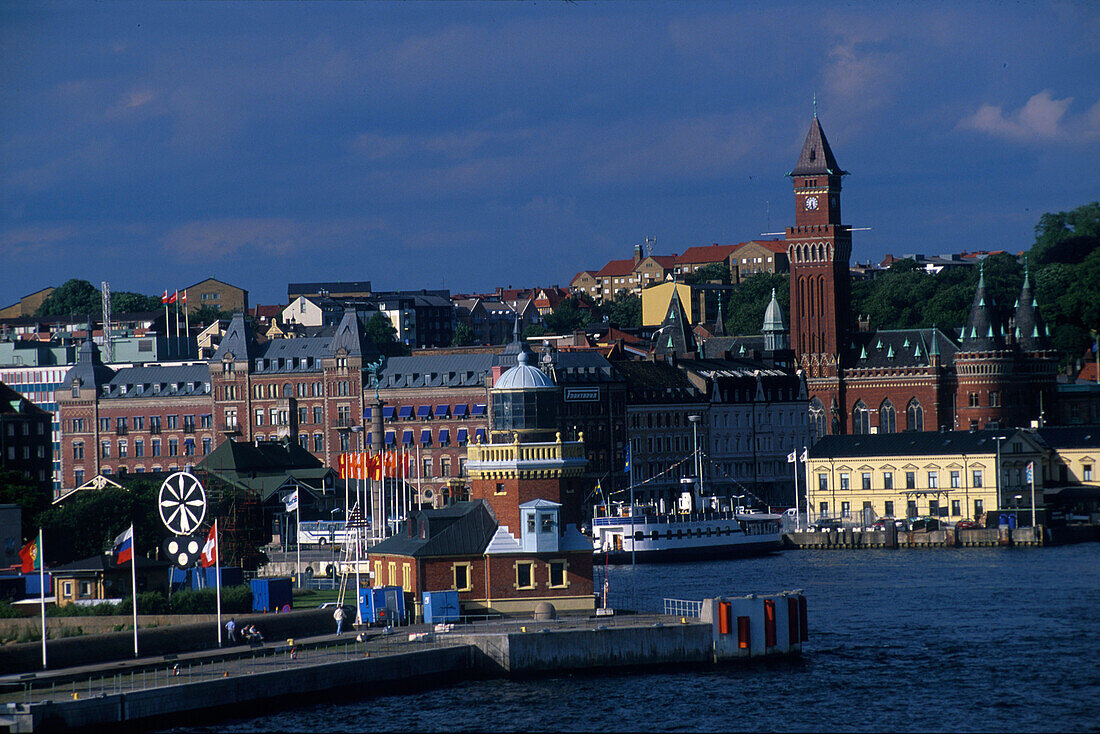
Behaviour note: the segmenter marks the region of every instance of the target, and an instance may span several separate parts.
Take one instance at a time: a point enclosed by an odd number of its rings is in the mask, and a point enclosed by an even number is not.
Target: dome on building
[[[540,370],[528,364],[529,359],[527,352],[520,352],[517,357],[518,364],[503,373],[493,386],[493,391],[519,390],[556,389],[555,385],[549,377]]]

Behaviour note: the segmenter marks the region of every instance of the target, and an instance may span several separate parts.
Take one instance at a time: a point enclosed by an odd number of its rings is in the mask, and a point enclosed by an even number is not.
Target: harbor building
[[[868,524],[880,517],[910,518],[928,516],[954,521],[968,518],[978,520],[986,513],[1003,509],[1030,510],[1032,506],[1027,467],[1032,462],[1035,468],[1035,507],[1042,512],[1044,487],[1051,477],[1051,460],[1045,442],[1037,433],[1020,429],[994,431],[916,432],[899,435],[826,435],[809,450],[799,497],[808,497],[812,518],[850,518]]]
[[[562,440],[559,411],[560,389],[547,374],[530,364],[534,356],[521,348],[514,365],[501,373],[490,391],[489,441],[467,446],[468,499],[443,508],[412,511],[405,519],[403,530],[369,549],[369,560],[377,584],[399,585],[419,600],[423,591],[457,590],[463,613],[530,614],[542,602],[551,603],[557,611],[592,612],[595,602],[592,593],[592,545],[571,519],[580,514],[579,494],[568,490],[569,481],[583,474],[586,462],[583,435],[572,441]]]

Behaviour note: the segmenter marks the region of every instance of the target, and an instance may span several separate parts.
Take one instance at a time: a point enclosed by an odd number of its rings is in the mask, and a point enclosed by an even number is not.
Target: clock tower
[[[815,113],[795,167],[788,175],[792,180],[796,204],[795,223],[785,231],[790,270],[791,345],[809,378],[839,376],[841,354],[846,344],[845,336],[849,313],[851,235],[849,227],[841,223],[841,201],[842,177],[848,173],[839,167]]]

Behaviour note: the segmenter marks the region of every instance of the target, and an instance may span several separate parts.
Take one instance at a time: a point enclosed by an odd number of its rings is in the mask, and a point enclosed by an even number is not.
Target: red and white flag
[[[166,304],[165,305],[169,303],[169,298],[167,290],[165,289],[162,296],[162,304]]]
[[[179,295],[179,291],[177,290],[169,297],[167,303],[172,304],[170,303],[175,303],[178,299]]]
[[[180,300],[182,304],[186,305],[187,299],[186,289],[180,295]]]
[[[207,568],[217,563],[218,559],[217,527],[216,522],[211,528],[208,534],[202,551],[201,562],[203,568]]]

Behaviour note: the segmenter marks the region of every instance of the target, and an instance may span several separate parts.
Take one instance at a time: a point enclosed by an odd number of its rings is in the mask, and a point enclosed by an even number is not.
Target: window
[[[172,438],[169,441],[169,456],[178,456],[178,439]]]
[[[818,474],[819,486],[819,491],[824,492],[828,491],[828,478],[827,474]]]
[[[550,533],[554,532],[555,521],[555,517],[553,513],[540,513],[540,533]]]
[[[178,426],[178,415],[169,415],[166,417],[167,425],[168,429],[176,429]]]
[[[896,432],[896,416],[894,407],[888,398],[881,405],[879,411],[879,433],[892,433]]]
[[[923,410],[919,402],[914,398],[908,405],[906,410],[907,430],[912,431],[923,431]]]
[[[204,437],[202,440],[202,452],[204,456],[209,454],[211,451],[211,439],[208,437]]]
[[[535,588],[535,584],[533,570],[533,562],[523,561],[517,561],[515,565],[516,576],[515,589],[531,589]]]
[[[976,488],[980,488],[984,485],[982,484],[983,478],[983,472],[979,469],[974,469],[972,475],[972,486]]]
[[[867,434],[870,432],[869,425],[869,418],[870,412],[863,401],[859,399],[853,409],[853,415],[852,434]]]
[[[82,460],[84,457],[84,446],[83,442],[74,442],[72,446],[74,460]]]
[[[917,517],[918,513],[917,508],[917,504],[915,500],[908,500],[907,503],[907,510],[906,510],[908,518],[913,518]]]
[[[915,476],[915,471],[906,471],[905,475],[906,479],[906,489],[915,489],[916,485]]]
[[[553,560],[549,562],[549,588],[563,588],[568,586],[566,573],[567,565],[565,560]]]
[[[341,451],[346,452],[350,450],[350,446],[349,437],[348,433],[342,432],[340,435],[340,439]]]
[[[1093,481],[1093,464],[1083,464],[1082,470],[1083,472],[1083,481]]]
[[[884,489],[893,489],[893,474],[889,471],[885,471],[883,474],[883,485]]]
[[[203,414],[205,415],[200,416],[200,428],[210,428],[212,421],[212,415],[208,414]]]
[[[144,416],[138,416],[133,418],[133,424],[135,431],[144,431]]]
[[[322,434],[318,433],[313,435],[314,452],[318,452],[318,453],[323,451],[323,438]]]
[[[811,432],[811,441],[815,441],[826,434],[825,427],[825,408],[823,404],[819,399],[815,397],[811,401],[809,408],[809,416]]]
[[[255,426],[262,426],[264,423],[264,418],[265,412],[263,408],[257,408],[255,411]]]
[[[819,515],[823,517],[828,515],[829,509],[829,502],[819,502]]]
[[[938,473],[934,471],[929,471],[927,475],[929,488],[938,488]]]
[[[388,563],[388,577],[389,585],[393,586],[397,585],[397,577],[396,562],[392,561]]]
[[[872,486],[871,479],[871,472],[865,472],[861,474],[861,486],[863,490],[870,490]]]
[[[111,456],[110,443],[109,441],[101,441],[101,458],[108,458]]]
[[[892,517],[894,513],[894,501],[885,501],[884,506],[884,513],[886,517]]]
[[[850,490],[850,475],[847,473],[840,473],[840,489],[843,491]]]
[[[135,439],[134,444],[134,456],[139,458],[144,456],[144,439]]]
[[[77,469],[74,473],[75,484],[79,486],[84,483],[84,471],[81,469]]]
[[[846,501],[841,503],[841,516],[846,518],[851,516],[850,506],[850,502]]]
[[[983,500],[979,499],[974,499],[974,519],[978,519],[983,513],[984,509],[984,505]]]
[[[951,500],[951,516],[961,516],[961,500]]]
[[[421,478],[432,478],[432,470],[433,460],[430,456],[422,459],[422,471]]]
[[[73,419],[72,424],[73,432],[84,432],[84,419],[80,418],[81,419]]]
[[[471,584],[470,563],[456,563],[452,565],[453,581],[452,588],[459,591],[468,591],[472,589]]]
[[[989,405],[992,407],[998,407],[1000,404],[1000,396],[998,391],[991,391],[989,394]]]
[[[451,461],[450,457],[445,456],[441,458],[441,477],[451,477]]]
[[[961,488],[961,476],[960,472],[956,470],[952,470],[950,473],[950,488]]]
[[[977,393],[969,393],[968,399],[968,403],[969,407],[978,407],[979,403],[979,398]]]
[[[128,456],[128,447],[126,441],[119,441],[118,446],[118,455],[120,458],[124,458]]]
[[[403,563],[402,572],[402,585],[403,591],[408,592],[412,591],[411,563]]]
[[[101,418],[99,422],[100,422],[100,431],[105,433],[110,431],[110,418]]]
[[[161,441],[158,439],[153,439],[151,443],[152,455],[153,457],[157,457],[161,456]]]
[[[319,405],[313,407],[313,423],[318,424],[323,423],[323,407]]]
[[[308,423],[308,408],[304,407],[298,407],[298,423],[299,425]]]

